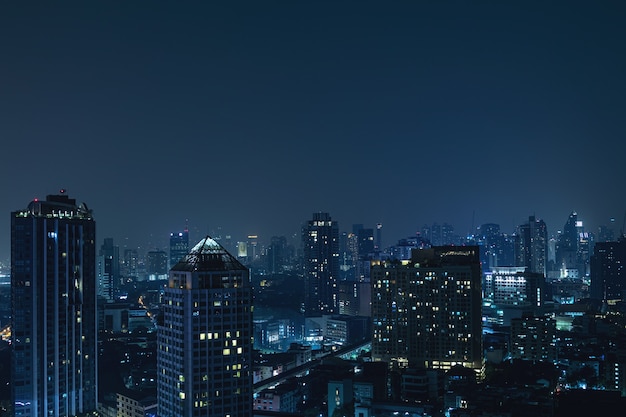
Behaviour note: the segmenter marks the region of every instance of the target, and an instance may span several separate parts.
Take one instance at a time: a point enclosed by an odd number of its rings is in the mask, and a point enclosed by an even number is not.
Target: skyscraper
[[[172,267],[182,259],[184,258],[189,251],[189,232],[187,226],[182,232],[170,233],[170,252],[169,267]]]
[[[339,275],[339,234],[337,222],[332,220],[329,213],[320,212],[313,214],[313,218],[304,226],[302,235],[303,241],[305,290],[304,311],[306,316],[314,316],[338,312],[338,290],[337,283]]]
[[[622,237],[616,242],[600,242],[595,244],[593,256],[591,258],[591,298],[598,300],[609,301],[613,302],[617,300],[622,300],[626,299],[626,237]]]
[[[252,295],[248,269],[210,237],[206,237],[193,247],[189,254],[169,271],[168,283],[163,296],[163,321],[159,324],[157,337],[158,407],[158,417],[189,417],[193,416],[248,417],[252,415],[252,348],[253,344]]]
[[[478,246],[442,246],[425,249],[414,249],[411,260],[387,261],[373,261],[371,273],[372,281],[372,357],[374,361],[396,362],[401,366],[449,369],[458,363],[478,371],[482,368],[481,287],[481,269]]]
[[[547,229],[546,225],[544,221],[533,216],[529,216],[529,222],[518,227],[518,232],[516,242],[516,266],[522,266],[527,267],[529,272],[539,273],[545,276],[547,267],[548,242]]]
[[[45,201],[34,200],[23,210],[12,212],[11,217],[12,363],[12,395],[16,416],[74,416],[97,410],[97,347],[95,223],[91,212],[84,203],[79,205],[62,190],[59,195],[48,195]]]

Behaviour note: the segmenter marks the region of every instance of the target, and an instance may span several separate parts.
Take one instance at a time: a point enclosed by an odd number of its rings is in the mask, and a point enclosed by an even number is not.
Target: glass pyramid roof
[[[194,246],[188,254],[171,269],[174,271],[196,271],[200,272],[207,271],[223,271],[246,270],[248,269],[243,265],[233,256],[228,252],[216,241],[210,237],[206,236]]]

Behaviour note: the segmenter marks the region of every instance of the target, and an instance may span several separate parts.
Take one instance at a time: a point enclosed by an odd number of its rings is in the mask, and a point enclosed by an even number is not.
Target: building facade
[[[27,209],[11,212],[11,225],[12,349],[12,394],[16,416],[76,416],[97,410],[97,346],[95,222],[91,212],[84,203],[79,205],[62,190],[59,195],[48,195],[45,201],[33,200]]]
[[[420,368],[448,369],[459,364],[478,371],[482,368],[481,285],[481,272],[478,246],[457,247],[453,245],[414,250],[412,260],[392,261],[374,261],[372,268],[372,357],[374,361],[396,362],[400,366],[408,366]]]
[[[313,214],[313,219],[307,222],[303,229],[302,235],[303,241],[305,290],[304,310],[305,316],[318,316],[324,314],[330,314],[338,312],[338,302],[339,252],[339,232],[337,222],[332,220],[330,214],[321,212]]]
[[[250,417],[253,403],[252,376],[253,323],[252,318],[252,292],[248,270],[212,238],[206,237],[196,244],[186,257],[170,269],[168,283],[163,296],[163,320],[158,327],[157,346],[158,398],[158,417],[226,416],[235,417]]]
[[[485,287],[484,296],[499,307],[524,307],[530,310],[537,309],[543,306],[544,302],[545,284],[545,278],[543,274],[531,272],[525,267],[493,267],[490,271],[485,274]]]

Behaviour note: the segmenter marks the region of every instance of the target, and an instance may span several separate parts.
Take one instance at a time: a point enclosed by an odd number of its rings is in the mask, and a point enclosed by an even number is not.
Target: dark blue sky
[[[119,245],[165,246],[169,232],[182,229],[187,218],[193,232],[206,233],[218,228],[238,239],[255,232],[265,241],[273,235],[293,235],[314,211],[329,211],[345,231],[354,223],[383,223],[385,245],[412,234],[425,223],[451,222],[462,235],[480,223],[495,222],[508,232],[533,214],[545,220],[551,233],[559,230],[574,209],[592,231],[615,216],[620,227],[626,211],[626,46],[625,2],[531,1],[493,1],[430,1],[370,2],[366,1],[94,2],[4,2],[0,7],[0,77],[1,209],[7,221],[0,223],[0,258],[9,257],[9,213],[61,188],[93,209],[100,239],[112,236]]]

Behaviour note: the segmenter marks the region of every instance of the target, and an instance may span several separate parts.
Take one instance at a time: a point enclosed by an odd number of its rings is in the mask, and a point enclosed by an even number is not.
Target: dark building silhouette
[[[313,219],[307,222],[302,231],[304,259],[304,271],[305,289],[304,312],[306,316],[315,316],[338,312],[338,294],[339,260],[339,234],[337,222],[332,220],[330,214],[321,212],[313,214]]]
[[[591,258],[591,296],[593,299],[606,301],[611,300],[624,300],[626,293],[626,238],[622,237],[616,242],[600,242],[595,244],[593,256]]]
[[[94,411],[97,407],[97,382],[96,251],[95,247],[96,233],[95,222],[91,211],[84,203],[79,205],[62,190],[59,195],[48,195],[45,201],[33,200],[27,209],[11,212],[11,277],[12,299],[12,394],[15,416],[72,416]]]
[[[528,223],[519,226],[516,241],[516,266],[523,266],[528,268],[529,272],[539,273],[545,276],[547,269],[548,242],[547,229],[544,221],[536,218],[535,216],[530,216]]]
[[[170,269],[168,283],[163,294],[163,322],[158,326],[157,347],[157,359],[158,417],[222,416],[241,417],[250,417],[252,413],[253,386],[252,371],[253,326],[252,315],[252,291],[248,269],[209,236],[194,246],[187,256]]]
[[[284,271],[289,257],[289,250],[286,237],[284,236],[273,236],[271,239],[270,244],[267,250],[267,262],[268,272],[272,274],[276,274]]]
[[[166,252],[159,250],[154,250],[148,252],[146,256],[146,271],[149,276],[158,277],[168,274],[168,257]]]
[[[97,265],[98,291],[98,295],[103,298],[106,302],[114,302],[116,292],[120,284],[121,275],[119,253],[119,247],[114,245],[114,242],[112,238],[105,238],[103,244],[100,249]]]
[[[556,266],[560,272],[560,277],[583,278],[589,274],[590,265],[589,264],[591,251],[593,244],[593,235],[584,231],[583,222],[579,220],[576,212],[571,212],[557,241],[555,250]]]
[[[456,363],[477,370],[482,368],[481,287],[481,269],[478,246],[442,246],[425,249],[414,249],[411,260],[399,261],[373,261],[372,272],[372,359],[376,361],[397,362],[401,366],[420,368],[448,369]]]

